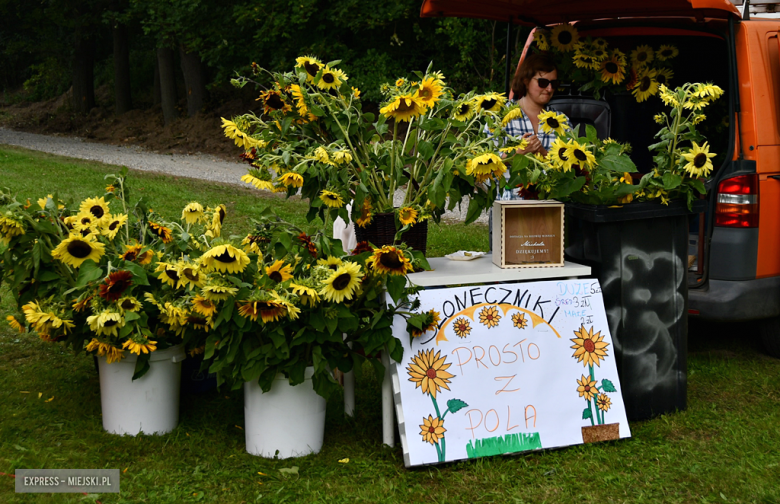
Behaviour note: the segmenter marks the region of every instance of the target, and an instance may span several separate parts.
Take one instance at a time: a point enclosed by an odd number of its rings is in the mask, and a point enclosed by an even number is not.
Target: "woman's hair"
[[[556,70],[557,72],[557,67],[553,58],[549,53],[533,53],[527,55],[514,76],[512,83],[512,90],[514,95],[514,99],[518,99],[524,96],[527,92],[527,84],[537,73],[542,72],[546,73]]]

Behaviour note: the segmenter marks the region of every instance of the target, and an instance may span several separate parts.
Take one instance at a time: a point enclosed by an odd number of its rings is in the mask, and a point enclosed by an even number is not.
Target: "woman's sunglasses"
[[[540,88],[545,89],[551,84],[552,84],[553,90],[557,89],[561,81],[557,79],[551,80],[544,78],[540,78],[536,77],[533,79],[536,79]]]

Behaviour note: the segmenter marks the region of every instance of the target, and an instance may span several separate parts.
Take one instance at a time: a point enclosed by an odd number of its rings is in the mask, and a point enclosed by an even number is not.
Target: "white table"
[[[563,267],[515,268],[503,269],[493,264],[491,253],[470,261],[454,261],[443,257],[427,258],[432,270],[408,275],[409,280],[415,284],[424,287],[450,287],[467,284],[480,284],[500,282],[534,281],[554,279],[573,279],[592,275],[590,267],[567,261]],[[392,378],[390,370],[391,361],[384,351],[381,359],[386,368],[382,388],[383,432],[383,443],[391,447],[395,445],[395,418],[393,406]],[[345,373],[344,386],[345,414],[354,416],[354,373]]]

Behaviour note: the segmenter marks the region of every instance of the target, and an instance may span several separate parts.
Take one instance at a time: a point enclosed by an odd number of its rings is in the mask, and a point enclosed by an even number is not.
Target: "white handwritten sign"
[[[406,466],[420,465],[630,437],[600,287],[595,279],[516,283],[423,290],[418,296],[421,304],[419,312],[433,311],[438,321],[411,341],[405,319],[399,316],[394,322],[394,335],[404,343],[404,359],[392,367],[394,394]]]

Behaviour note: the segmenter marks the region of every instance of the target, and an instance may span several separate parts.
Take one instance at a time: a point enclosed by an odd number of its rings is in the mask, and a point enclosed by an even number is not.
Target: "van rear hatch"
[[[571,0],[424,0],[421,10],[421,17],[463,17],[507,21],[530,26],[541,26],[576,21],[633,17],[648,18],[688,17],[725,19],[729,16],[741,17],[739,11],[730,0],[655,0],[651,2],[644,0],[605,0],[593,1]]]

